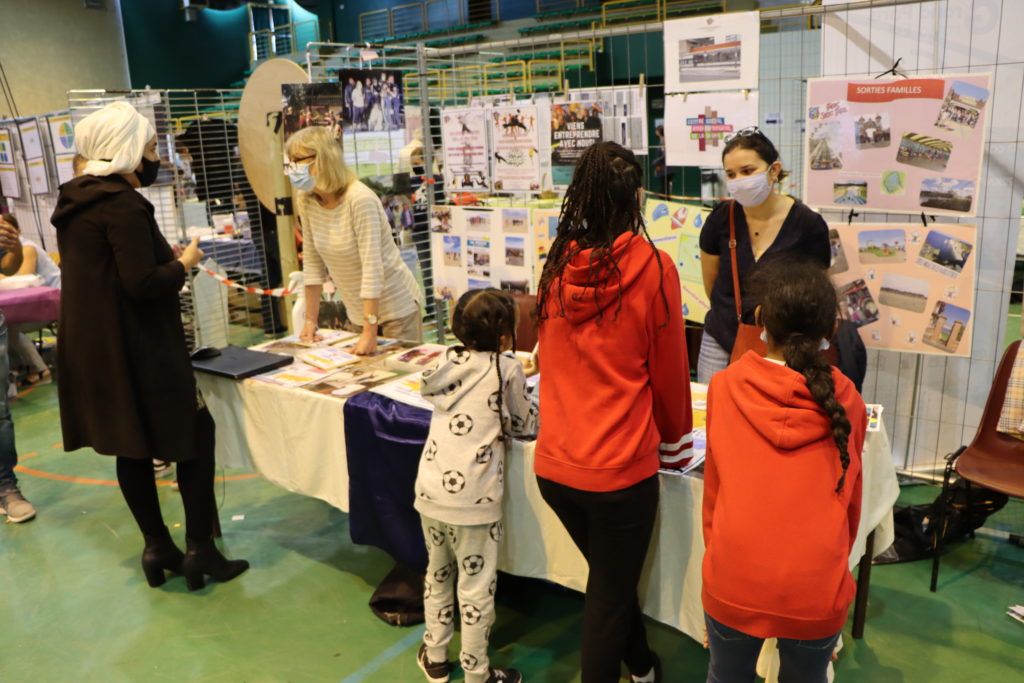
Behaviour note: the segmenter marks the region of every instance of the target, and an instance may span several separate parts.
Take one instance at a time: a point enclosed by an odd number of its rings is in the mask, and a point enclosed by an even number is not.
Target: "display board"
[[[63,114],[47,117],[47,122],[49,129],[53,152],[53,160],[57,171],[58,183],[62,184],[72,179],[74,174],[73,162],[76,151],[74,143],[74,130],[70,115]]]
[[[711,306],[704,289],[700,257],[699,237],[703,225],[711,209],[653,198],[647,198],[645,206],[645,214],[647,231],[656,246],[670,255],[676,263],[680,280],[684,318],[701,324]]]
[[[14,146],[10,136],[10,130],[6,128],[0,128],[0,192],[3,196],[17,199],[21,197],[20,187],[15,160]]]
[[[540,189],[540,147],[538,129],[538,106],[530,104],[512,105],[487,109],[490,128],[492,181],[494,191],[527,191]]]
[[[722,166],[722,152],[727,137],[740,130],[758,124],[758,93],[746,91],[690,94],[673,96],[666,99],[665,119],[672,124],[665,126],[666,159],[669,166],[701,166],[718,168]]]
[[[603,132],[602,118],[603,102],[598,101],[552,104],[550,110],[550,145],[552,184],[557,188],[565,188],[571,182],[575,166],[584,151],[593,144],[602,140]]]
[[[444,179],[446,191],[477,192],[486,192],[490,190],[489,159],[486,125],[487,121],[484,110],[479,109],[446,109],[441,111],[442,137],[444,149]]]
[[[603,140],[614,141],[640,155],[648,155],[648,125],[646,101],[646,87],[639,86],[614,86],[586,89],[568,90],[568,101],[587,103],[598,101],[602,103]]]
[[[831,274],[839,296],[841,315],[857,325],[866,347],[878,349],[970,357],[975,279],[975,251],[977,234],[974,224],[932,223],[926,227],[922,224],[832,224],[829,231],[832,250]]]
[[[758,88],[758,81],[760,35],[760,17],[758,12],[752,11],[671,20],[664,23],[665,93]]]
[[[432,209],[431,224],[431,242],[436,298],[454,302],[467,290],[493,287],[514,293],[526,294],[535,291],[534,269],[536,249],[531,220],[531,207],[479,207],[437,206]]]
[[[806,203],[814,207],[862,208],[891,212],[974,217],[977,213],[977,194],[989,112],[990,74],[980,73],[892,80],[852,80],[845,78],[810,79],[808,83],[807,136],[803,192]]]

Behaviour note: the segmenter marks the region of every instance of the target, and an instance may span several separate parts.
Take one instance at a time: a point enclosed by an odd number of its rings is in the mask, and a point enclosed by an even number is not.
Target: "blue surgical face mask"
[[[771,185],[768,180],[767,171],[744,177],[739,177],[727,180],[727,187],[731,196],[744,207],[754,207],[763,204],[768,198],[771,192]]]
[[[295,189],[302,191],[311,191],[315,188],[316,181],[314,177],[310,175],[310,169],[311,163],[299,164],[292,163],[288,165],[287,174],[290,182]]]

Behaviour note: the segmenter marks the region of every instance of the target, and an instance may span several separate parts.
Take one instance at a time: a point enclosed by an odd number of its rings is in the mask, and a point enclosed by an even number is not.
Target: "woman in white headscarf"
[[[212,538],[214,507],[214,422],[197,393],[181,318],[178,294],[191,271],[203,256],[195,239],[183,250],[171,247],[159,230],[152,205],[136,189],[153,183],[160,166],[153,124],[127,103],[115,102],[83,119],[75,128],[76,148],[86,162],[80,175],[61,186],[57,207],[51,219],[57,231],[63,283],[57,361],[63,446],[67,452],[89,446],[98,453],[116,456],[119,487],[146,541],[141,566],[151,587],[163,584],[166,571],[185,574],[190,591],[202,587],[207,574],[222,582],[235,577],[249,566],[244,560],[229,561],[217,550]],[[176,463],[179,486],[185,509],[187,555],[178,550],[163,521],[153,476],[152,459]]]

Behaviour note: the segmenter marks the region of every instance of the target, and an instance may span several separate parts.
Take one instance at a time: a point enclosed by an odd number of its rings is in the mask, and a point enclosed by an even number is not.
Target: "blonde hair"
[[[311,171],[316,181],[316,189],[329,193],[343,193],[353,181],[357,179],[355,175],[344,162],[341,143],[335,139],[329,127],[312,126],[301,129],[290,136],[285,143],[285,153],[290,160],[315,155]]]

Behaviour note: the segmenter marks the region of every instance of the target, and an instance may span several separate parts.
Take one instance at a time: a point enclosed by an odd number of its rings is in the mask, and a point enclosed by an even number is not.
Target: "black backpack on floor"
[[[935,533],[934,524],[941,511],[945,510],[945,527],[942,534],[944,546],[951,542],[964,538],[983,525],[988,517],[1004,507],[1008,501],[1008,496],[977,485],[969,485],[965,480],[959,479],[931,503],[920,505],[896,505],[893,512],[895,533],[894,543],[874,559],[873,564],[888,564],[905,562],[932,557],[934,551]]]

